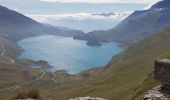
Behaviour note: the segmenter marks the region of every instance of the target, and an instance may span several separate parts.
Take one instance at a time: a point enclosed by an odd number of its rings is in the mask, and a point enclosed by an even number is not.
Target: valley
[[[0,80],[0,100],[9,100],[14,97],[19,93],[35,89],[39,90],[43,100],[67,100],[73,98],[90,96],[91,97],[99,97],[111,100],[140,100],[147,92],[147,91],[160,84],[159,81],[154,80],[154,61],[158,58],[168,58],[170,55],[170,17],[169,8],[170,10],[169,0],[163,0],[154,5],[149,10],[136,11],[120,23],[115,28],[108,30],[100,30],[91,32],[86,34],[78,30],[57,27],[37,22],[26,16],[3,6],[0,6]]]

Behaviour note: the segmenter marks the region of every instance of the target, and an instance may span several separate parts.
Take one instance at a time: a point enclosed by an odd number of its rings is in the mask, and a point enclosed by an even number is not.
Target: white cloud
[[[20,9],[18,8],[14,8],[15,11],[20,12]]]
[[[77,2],[84,3],[147,3],[147,4],[156,2],[157,1],[159,0],[41,0],[39,1],[54,3],[73,3]]]
[[[63,20],[68,21],[74,21],[89,20],[121,20],[123,19],[132,13],[133,12],[124,12],[122,13],[116,13],[113,15],[109,16],[95,15],[89,13],[85,13],[69,14],[65,14],[49,15],[26,15],[28,16],[39,22],[48,23],[48,22],[61,21],[65,21]]]

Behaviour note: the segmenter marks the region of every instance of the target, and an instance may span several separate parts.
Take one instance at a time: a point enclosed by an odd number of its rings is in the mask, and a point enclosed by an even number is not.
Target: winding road
[[[39,78],[37,74],[36,75],[37,78],[31,81],[26,82],[21,84],[10,87],[2,89],[0,89],[0,93],[1,92],[8,90],[14,89],[21,88],[21,86],[29,84],[38,80],[42,79],[46,73],[42,68],[41,71],[42,74]]]
[[[0,89],[0,92],[3,92],[9,90],[22,88],[20,87],[28,84],[29,84],[38,80],[42,79],[46,73],[43,69],[40,70],[42,74],[41,76],[38,76],[38,74],[36,74],[36,79],[30,81],[20,84],[6,88],[2,89]],[[55,84],[56,83],[59,81],[55,80],[56,76],[53,71],[52,74],[54,77],[52,77],[52,82],[53,80]]]
[[[38,76],[38,74],[34,75],[36,76],[36,79],[30,81],[20,84],[6,88],[2,89],[0,89],[0,92],[7,91],[8,90],[22,88],[20,87],[28,84],[29,84],[38,80],[42,79],[46,73],[46,71],[45,70],[41,68],[40,70],[42,74],[41,76]],[[5,46],[0,40],[0,47],[2,50],[1,54],[0,55],[2,57],[3,57],[9,61],[13,63],[15,63],[15,61],[6,56],[5,57],[6,49],[5,51]],[[56,76],[54,72],[52,72],[50,73],[54,76],[51,78],[52,82],[53,80],[55,84],[56,83],[59,81],[55,80]]]
[[[54,77],[51,79],[56,83],[59,81],[55,80],[56,76],[54,72],[51,72]]]
[[[5,46],[1,41],[0,43],[2,51],[1,56],[2,57],[3,57],[13,63],[15,63],[15,61],[6,56],[5,55],[6,49],[5,51]]]
[[[6,47],[0,42],[2,51],[1,56],[3,57],[5,52],[7,51],[4,49]]]

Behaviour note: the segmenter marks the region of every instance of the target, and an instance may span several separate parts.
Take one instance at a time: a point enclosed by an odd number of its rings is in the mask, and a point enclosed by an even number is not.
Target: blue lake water
[[[46,36],[42,36],[25,39],[18,42],[18,45],[24,49],[25,51],[21,54],[20,58],[26,58],[31,59],[36,61],[40,60],[44,60],[50,62],[48,63],[54,67],[50,69],[51,71],[64,70],[68,71],[70,73],[76,73],[80,72],[84,70],[87,70],[94,67],[100,67],[105,65],[110,61],[113,56],[118,54],[124,50],[116,44],[118,43],[108,43],[102,46],[98,47],[93,47],[86,45],[86,43],[85,41],[75,40],[73,38],[69,37],[62,37],[58,36],[44,35]]]

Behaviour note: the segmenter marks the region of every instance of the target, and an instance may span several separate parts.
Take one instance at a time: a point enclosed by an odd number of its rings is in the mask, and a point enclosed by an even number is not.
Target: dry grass
[[[12,97],[12,99],[10,100],[24,99],[31,98],[37,100],[42,100],[42,98],[41,98],[39,90],[34,89],[32,90],[31,90],[27,92],[21,92],[16,95],[17,96]]]

